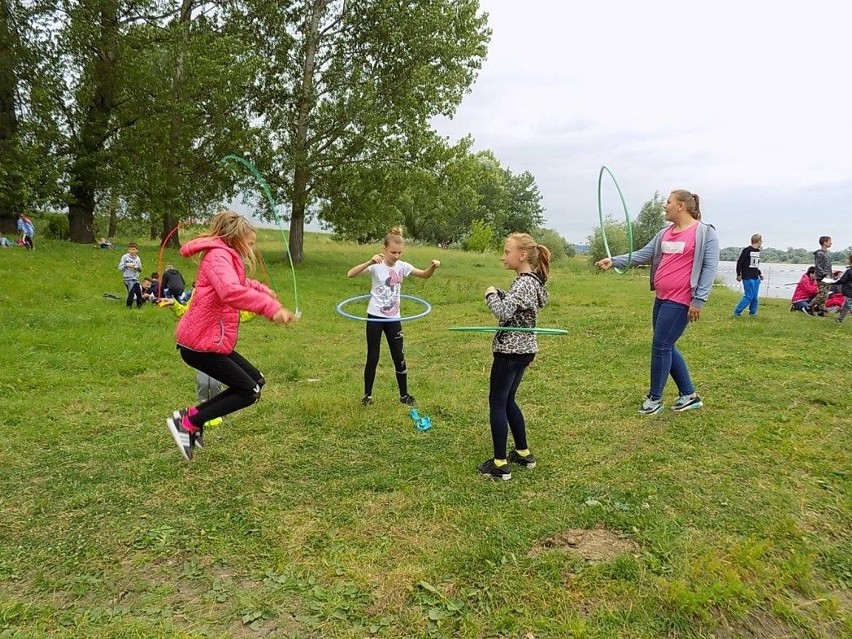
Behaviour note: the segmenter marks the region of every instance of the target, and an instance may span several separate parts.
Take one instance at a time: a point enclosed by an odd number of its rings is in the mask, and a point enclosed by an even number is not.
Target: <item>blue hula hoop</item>
[[[432,308],[430,304],[421,298],[404,294],[400,295],[400,299],[407,299],[418,303],[424,306],[425,310],[415,315],[397,318],[375,318],[363,316],[356,316],[343,310],[343,307],[350,303],[361,300],[366,300],[370,298],[371,294],[366,294],[353,297],[342,301],[336,307],[337,313],[346,318],[363,321],[374,322],[397,322],[408,321],[418,319],[423,317],[431,312]]]

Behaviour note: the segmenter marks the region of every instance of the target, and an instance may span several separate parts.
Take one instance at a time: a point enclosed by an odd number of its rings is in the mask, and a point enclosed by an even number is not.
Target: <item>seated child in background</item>
[[[7,238],[6,238],[2,232],[0,232],[0,247],[12,247],[16,245],[12,242]]]
[[[109,239],[102,237],[99,242],[99,248],[102,249],[112,249],[114,248],[112,243],[111,243]]]
[[[819,291],[819,286],[816,281],[815,272],[816,270],[814,266],[808,268],[805,274],[803,274],[797,285],[792,297],[790,311],[795,311],[799,310],[811,315],[811,302]]]
[[[844,298],[844,302],[835,321],[841,324],[846,316],[852,309],[852,253],[848,258],[849,264],[845,271],[835,282],[841,287],[841,292]]]
[[[141,285],[142,293],[142,297],[143,301],[149,301],[153,303],[156,301],[156,297],[152,291],[152,283],[151,279],[146,277],[142,281]]]
[[[195,286],[195,282],[194,280],[189,288],[185,289],[183,293],[178,301],[184,304],[188,304],[193,292]]]
[[[157,272],[153,272],[150,277],[151,281],[151,291],[155,299],[159,299],[161,296],[160,288],[159,275]]]
[[[170,297],[180,301],[185,291],[185,283],[182,274],[169,263],[163,273],[161,285],[166,297]]]

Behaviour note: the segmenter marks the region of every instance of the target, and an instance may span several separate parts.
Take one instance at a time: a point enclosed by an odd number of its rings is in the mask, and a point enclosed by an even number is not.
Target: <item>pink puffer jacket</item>
[[[257,281],[246,278],[244,264],[239,254],[219,238],[198,238],[183,245],[180,250],[181,256],[188,257],[201,252],[205,252],[201,260],[189,308],[177,325],[176,340],[179,345],[197,351],[230,354],[237,344],[241,309],[271,318],[282,306],[271,294],[271,290]]]

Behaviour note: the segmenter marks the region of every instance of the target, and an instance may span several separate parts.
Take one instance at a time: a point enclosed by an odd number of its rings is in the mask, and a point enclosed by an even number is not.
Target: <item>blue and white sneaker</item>
[[[701,408],[703,406],[703,402],[700,396],[696,393],[691,393],[693,394],[679,396],[672,406],[672,410],[678,412]]]
[[[204,427],[217,420],[211,420],[211,422],[206,422],[203,426],[199,427],[194,431],[188,431],[189,433],[192,447],[204,448]],[[190,414],[190,408],[185,409],[176,409],[173,413],[173,417],[177,423],[182,425],[184,417]],[[222,418],[217,418],[218,420],[217,424],[222,423]],[[183,430],[187,430],[185,426]]]
[[[656,414],[662,411],[664,407],[661,399],[655,400],[651,399],[650,396],[646,396],[638,412],[639,414],[646,415],[651,415]]]
[[[187,461],[191,461],[193,456],[193,439],[190,432],[183,427],[180,419],[176,419],[173,414],[166,418],[166,423],[169,430],[182,455]]]

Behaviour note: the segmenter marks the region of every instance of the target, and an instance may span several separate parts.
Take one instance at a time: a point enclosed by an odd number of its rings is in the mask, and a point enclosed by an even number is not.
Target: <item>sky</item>
[[[452,142],[468,134],[475,140],[474,151],[490,149],[513,173],[532,172],[541,193],[547,225],[572,242],[583,243],[598,223],[597,187],[599,168],[605,164],[617,178],[632,218],[658,190],[664,197],[673,189],[684,188],[700,195],[703,219],[716,227],[722,247],[747,245],[752,233],[762,233],[765,247],[818,248],[818,236],[831,235],[835,251],[852,245],[852,39],[844,0],[781,3],[756,0],[700,2],[657,0],[572,3],[549,0],[479,0],[493,31],[486,63],[452,119],[436,118],[435,128]],[[611,183],[604,183],[604,210],[618,219],[624,216]]]

